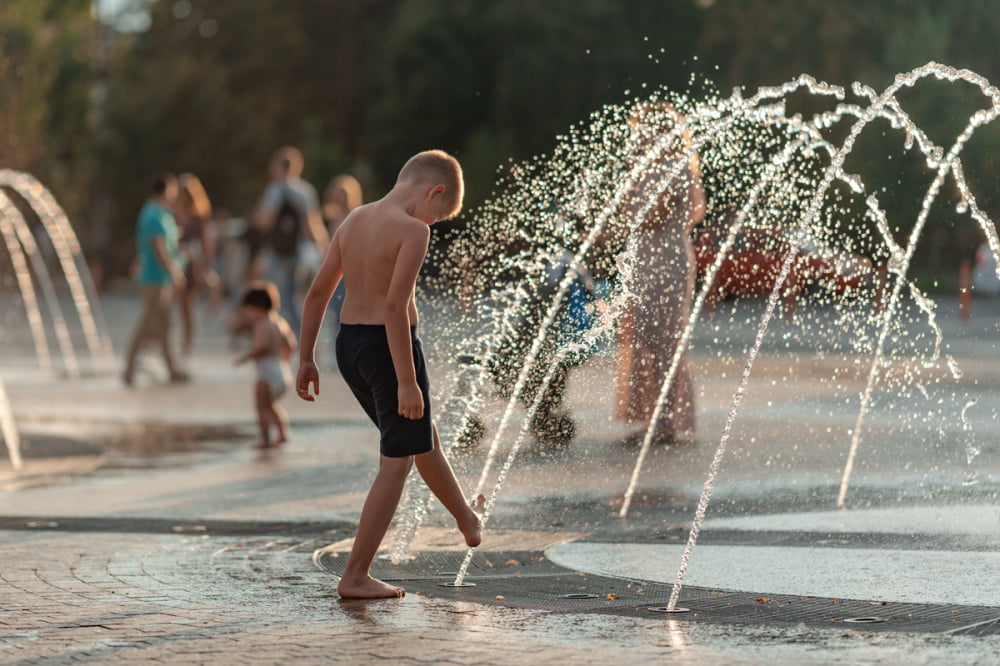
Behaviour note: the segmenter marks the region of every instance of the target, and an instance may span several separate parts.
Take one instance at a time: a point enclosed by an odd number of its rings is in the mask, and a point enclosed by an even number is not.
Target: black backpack
[[[286,257],[296,256],[301,226],[301,212],[292,203],[289,195],[288,186],[282,186],[282,203],[277,212],[275,224],[269,236],[269,242],[274,252],[278,255]]]

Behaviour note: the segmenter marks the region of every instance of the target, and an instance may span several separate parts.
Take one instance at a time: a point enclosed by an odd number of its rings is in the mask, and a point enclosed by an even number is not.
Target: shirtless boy
[[[469,504],[441,448],[438,432],[431,420],[427,374],[420,341],[416,336],[417,314],[414,297],[416,280],[427,251],[431,224],[454,217],[461,209],[464,187],[461,168],[456,159],[440,150],[420,152],[405,163],[392,190],[381,199],[354,209],[334,234],[325,260],[308,291],[303,308],[299,370],[296,385],[299,397],[312,402],[319,393],[319,377],[314,357],[317,337],[329,300],[342,277],[346,288],[336,349],[339,370],[363,408],[380,429],[380,466],[362,510],[355,541],[337,590],[342,598],[372,598],[403,597],[404,590],[370,577],[369,569],[396,510],[411,465],[415,463],[424,481],[455,519],[468,547],[481,543],[483,494]]]
[[[266,449],[285,443],[288,439],[288,416],[277,401],[286,391],[292,380],[288,361],[297,344],[289,323],[278,314],[278,289],[273,283],[261,281],[251,284],[244,295],[239,314],[240,318],[252,331],[252,348],[233,362],[237,365],[254,359],[257,365],[257,379],[254,386],[254,393],[261,439],[255,444],[256,448]],[[273,425],[276,437],[271,440],[270,431]]]

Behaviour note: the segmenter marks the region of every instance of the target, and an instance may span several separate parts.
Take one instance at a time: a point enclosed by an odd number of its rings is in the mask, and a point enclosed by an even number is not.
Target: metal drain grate
[[[509,552],[477,552],[466,580],[472,587],[445,587],[465,554],[452,552],[424,552],[400,566],[377,560],[372,574],[383,579],[404,584],[407,590],[430,597],[509,607],[544,610],[555,613],[607,614],[656,619],[653,609],[666,607],[671,591],[669,585],[586,574],[565,569],[544,558],[540,552],[513,551]],[[757,594],[685,587],[677,604],[689,611],[676,616],[687,621],[795,626],[834,627],[846,624],[872,631],[941,632],[975,636],[1000,635],[1000,608],[901,603],[878,603],[879,616],[871,616],[872,601]],[[324,570],[339,576],[347,559],[341,554],[318,551],[313,559]]]
[[[1000,635],[1000,616],[952,629],[945,633],[956,635],[981,636]]]

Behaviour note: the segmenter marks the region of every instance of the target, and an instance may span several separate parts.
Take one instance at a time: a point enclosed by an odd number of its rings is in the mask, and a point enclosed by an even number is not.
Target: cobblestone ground
[[[280,662],[291,660],[408,663],[530,663],[537,658],[553,663],[578,659],[582,652],[522,612],[465,604],[443,603],[412,597],[402,601],[340,602],[332,592],[334,581],[311,563],[313,550],[326,542],[276,537],[142,536],[114,534],[4,535],[6,542],[0,551],[4,566],[1,602],[3,609],[0,659],[25,663],[133,663],[141,661],[177,663]],[[638,632],[630,640],[633,658],[651,660],[663,651]]]
[[[402,600],[372,602],[340,601],[332,591],[334,580],[311,563],[313,549],[329,540],[264,536],[155,535],[51,532],[0,532],[3,571],[0,587],[0,659],[5,663],[30,664],[124,663],[208,664],[252,663],[528,664],[685,663],[697,664],[824,663],[996,663],[998,643],[965,637],[878,634],[856,631],[713,625],[658,619],[640,620],[607,616],[558,614],[409,596]]]
[[[998,637],[706,622],[656,615],[633,617],[515,608],[411,595],[401,600],[366,602],[338,600],[333,576],[313,561],[315,550],[349,537],[376,460],[369,427],[337,382],[326,383],[320,409],[289,401],[295,441],[277,456],[257,456],[238,442],[178,442],[178,429],[150,430],[150,422],[173,427],[190,423],[231,426],[252,437],[247,375],[229,367],[224,337],[205,340],[192,364],[196,382],[184,388],[163,386],[143,376],[138,390],[123,390],[113,370],[72,384],[39,377],[16,357],[4,369],[4,380],[18,419],[27,433],[54,432],[83,441],[116,429],[121,433],[107,455],[56,455],[31,459],[20,474],[0,466],[0,662],[20,664],[127,663],[210,664],[246,663],[661,664],[995,664],[1000,662]],[[606,421],[606,390],[589,395],[576,394],[574,408],[587,424],[578,447],[568,454],[547,457],[530,454],[507,483],[495,526],[585,533],[596,524],[624,539],[646,529],[642,520],[679,530],[690,516],[713,446],[652,453],[632,525],[622,525],[608,519],[636,454],[608,444],[615,431]],[[829,485],[838,468],[840,447],[799,452],[795,467],[784,463],[790,444],[813,436],[801,426],[779,437],[769,436],[778,418],[754,409],[782,395],[798,398],[799,410],[825,398],[807,378],[799,383],[761,383],[748,398],[743,441],[760,444],[732,452],[720,498],[743,496],[726,511],[768,513],[780,494],[785,508],[825,507],[826,496],[812,499],[806,479]],[[896,474],[896,459],[908,456],[905,437],[893,434],[892,446],[868,461],[870,497],[897,496],[911,485]],[[725,414],[731,381],[705,386],[702,428],[715,433]],[[121,301],[109,313],[118,338],[127,334],[132,310]],[[999,456],[984,446],[980,489],[994,482]],[[994,387],[1000,371],[984,362],[967,375]],[[475,459],[456,461],[462,480],[475,479]],[[966,353],[983,356],[983,344],[971,339]],[[938,464],[915,459],[914,476]],[[765,459],[768,465],[769,487],[759,485]],[[778,358],[773,377],[783,378],[784,366]],[[891,478],[886,491],[870,479]],[[982,404],[997,397],[987,387]],[[996,578],[984,571],[984,585]]]

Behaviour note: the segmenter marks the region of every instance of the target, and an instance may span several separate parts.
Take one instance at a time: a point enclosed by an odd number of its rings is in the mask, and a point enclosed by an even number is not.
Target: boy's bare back
[[[341,279],[345,281],[346,295],[340,317],[342,325],[383,325],[398,385],[398,413],[406,418],[421,419],[423,412],[423,398],[416,381],[411,339],[418,317],[414,299],[415,284],[428,247],[431,224],[455,216],[461,208],[464,189],[460,164],[441,150],[420,152],[405,163],[393,187],[382,199],[352,211],[335,234],[326,257],[307,294],[303,308],[299,373],[296,386],[299,396],[310,402],[318,394],[319,378],[314,357],[316,339],[328,302]]]
[[[383,200],[354,209],[334,235],[334,251],[340,253],[340,263],[346,288],[346,295],[341,312],[341,322],[349,324],[385,324],[390,311],[404,304],[411,324],[417,325],[417,312],[414,299],[414,285],[427,250],[430,231],[426,223],[410,215],[402,208]]]

